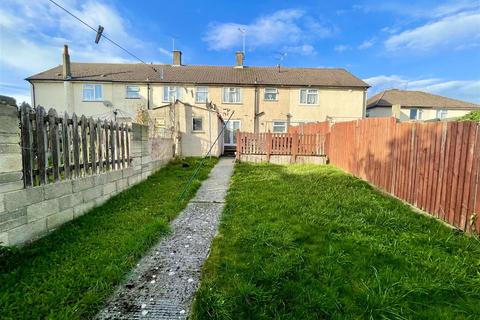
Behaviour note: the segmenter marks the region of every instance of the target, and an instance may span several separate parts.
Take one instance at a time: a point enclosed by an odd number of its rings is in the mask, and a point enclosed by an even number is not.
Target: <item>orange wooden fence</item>
[[[476,219],[480,212],[480,124],[472,122],[447,122],[425,123],[417,122],[399,123],[393,118],[372,118],[355,121],[338,123],[331,126],[327,137],[328,143],[326,151],[331,163],[365,180],[396,196],[465,231],[480,231],[480,219]],[[304,125],[316,128],[318,124]],[[323,128],[319,132],[325,132]]]
[[[318,134],[309,134],[287,133],[278,134],[270,133],[260,133],[256,134],[237,131],[237,159],[243,154],[256,155],[267,155],[267,159],[271,155],[290,155],[294,158],[297,156],[321,156],[325,155],[324,144],[325,140],[325,136]]]

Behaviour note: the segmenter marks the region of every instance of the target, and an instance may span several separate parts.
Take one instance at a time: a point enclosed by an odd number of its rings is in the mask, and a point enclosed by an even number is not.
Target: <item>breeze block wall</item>
[[[170,161],[172,157],[172,152],[158,153],[162,156],[151,157],[147,126],[134,123],[132,124],[131,145],[132,165],[127,168],[49,184],[27,188],[23,188],[22,171],[22,159],[20,145],[20,131],[17,108],[14,100],[0,97],[0,246],[20,245],[36,239],[61,226],[62,224],[86,213],[94,207],[100,205],[113,196],[144,180],[150,175]],[[162,139],[160,146],[172,151],[172,140]]]

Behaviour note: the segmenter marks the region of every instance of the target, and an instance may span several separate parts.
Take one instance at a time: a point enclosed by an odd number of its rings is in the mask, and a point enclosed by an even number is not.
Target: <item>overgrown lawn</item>
[[[106,299],[147,250],[169,231],[169,223],[186,205],[216,162],[215,158],[207,160],[181,203],[177,199],[182,188],[195,169],[199,158],[190,158],[183,161],[174,161],[144,181],[112,198],[103,205],[64,226],[42,239],[28,246],[10,251],[0,250],[0,319],[84,319],[94,316]]]
[[[380,193],[366,183],[331,166],[300,165],[280,166],[268,164],[241,164],[236,167],[219,231],[202,273],[202,282],[194,304],[193,319],[480,319],[480,247],[478,238],[466,236],[429,217],[413,212],[408,206],[393,198]]]

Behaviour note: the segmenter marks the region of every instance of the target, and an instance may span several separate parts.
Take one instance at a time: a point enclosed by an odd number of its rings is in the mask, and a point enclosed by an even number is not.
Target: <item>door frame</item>
[[[229,132],[230,136],[230,141],[232,141],[232,143],[226,143],[225,140],[225,136],[224,139],[224,146],[236,146],[236,143],[233,143],[234,139],[235,131],[233,131],[233,124],[234,122],[238,122],[239,124],[238,129],[241,130],[241,120],[230,120],[227,124],[226,128],[231,127],[227,130],[231,131]]]

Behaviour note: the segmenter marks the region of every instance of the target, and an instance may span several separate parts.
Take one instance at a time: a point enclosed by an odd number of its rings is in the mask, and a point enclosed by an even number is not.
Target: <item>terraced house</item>
[[[179,101],[190,106],[205,107],[212,104],[220,116],[226,119],[234,112],[223,139],[224,146],[235,146],[234,130],[239,129],[250,132],[286,132],[288,126],[304,122],[323,121],[327,120],[342,121],[363,118],[365,114],[367,84],[344,69],[328,68],[251,67],[244,65],[244,53],[236,52],[235,64],[231,66],[218,66],[186,65],[182,64],[182,52],[173,51],[173,63],[169,65],[86,63],[71,63],[66,45],[63,56],[63,64],[27,78],[31,85],[33,104],[56,108],[57,110],[97,117],[113,114],[122,117],[134,117],[138,109],[154,110],[168,106],[174,101]],[[203,112],[183,112],[191,118],[185,119],[184,134],[205,134],[204,125],[208,123]],[[166,125],[161,118],[158,125]]]

